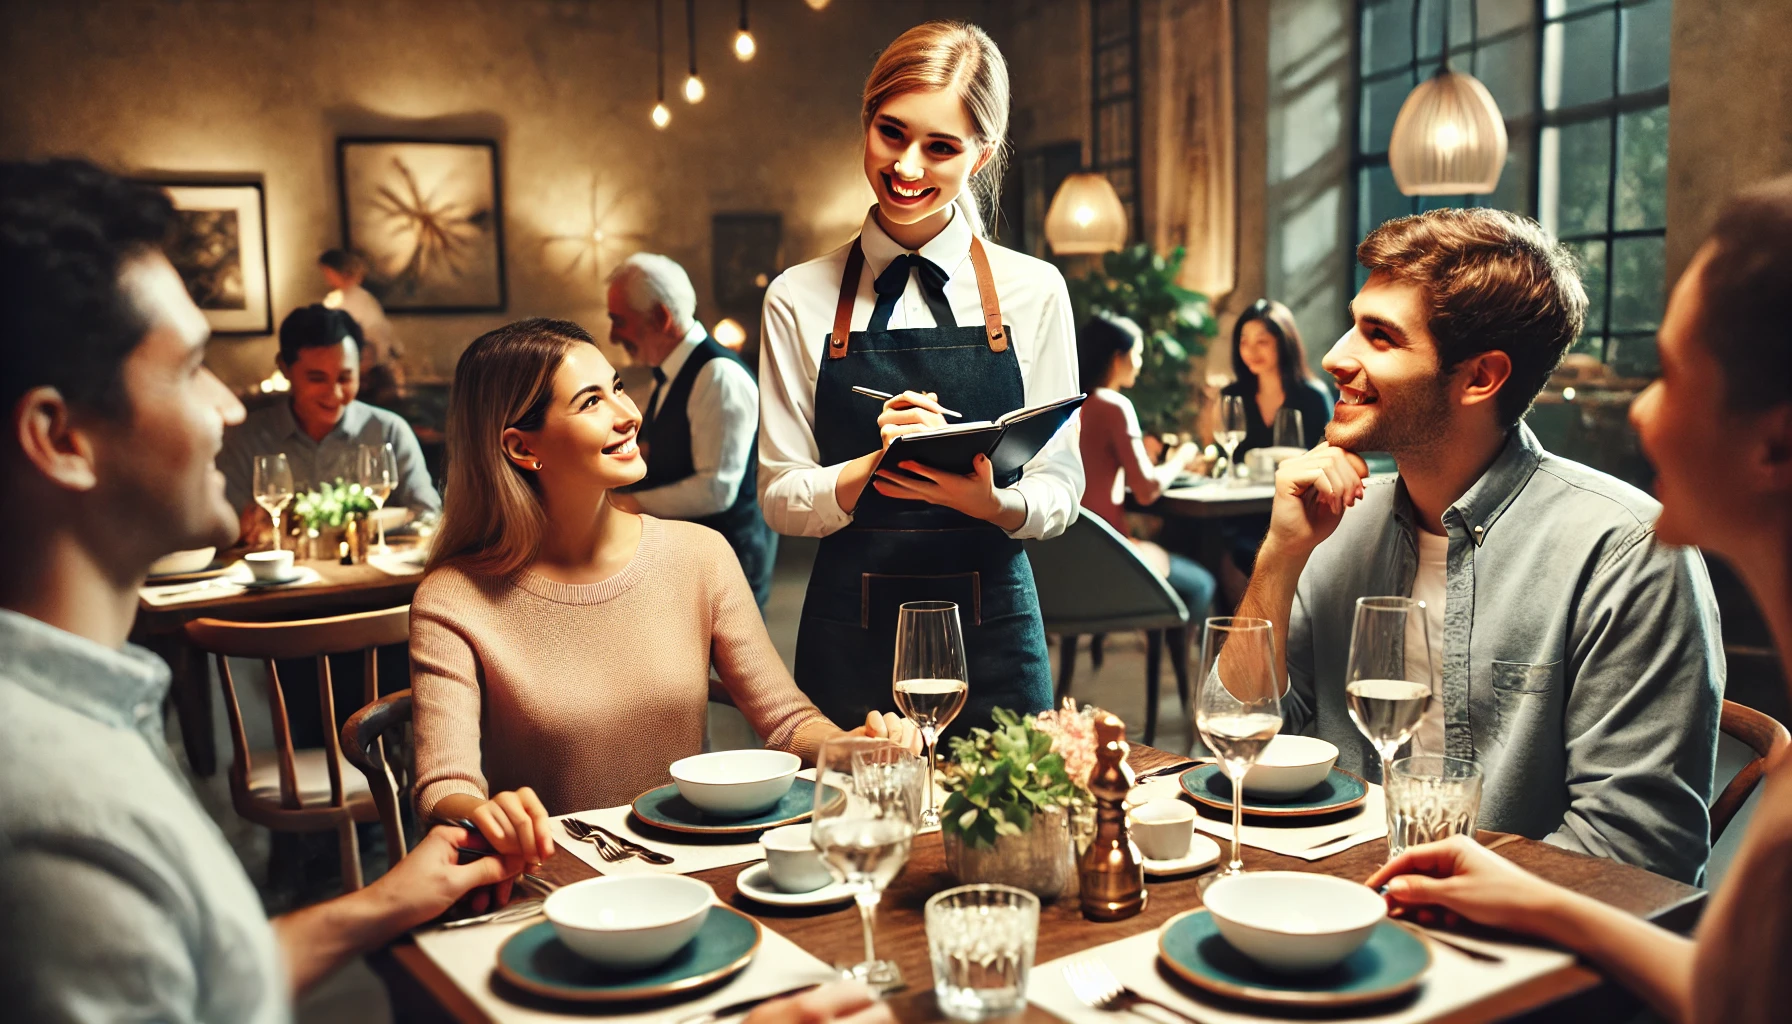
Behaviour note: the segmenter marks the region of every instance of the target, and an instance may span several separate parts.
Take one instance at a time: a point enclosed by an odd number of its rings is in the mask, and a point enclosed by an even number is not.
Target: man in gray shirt
[[[1434,688],[1417,735],[1426,752],[1479,761],[1484,779],[1479,825],[1637,864],[1689,883],[1699,878],[1709,854],[1709,815],[1724,667],[1715,597],[1699,552],[1665,546],[1653,534],[1659,504],[1632,486],[1543,450],[1521,419],[1582,325],[1587,302],[1568,252],[1531,221],[1496,210],[1438,210],[1389,222],[1364,239],[1357,258],[1372,273],[1351,306],[1355,325],[1324,358],[1342,393],[1323,445],[1280,466],[1270,527],[1239,614],[1271,619],[1286,642],[1285,728],[1317,734],[1339,746],[1341,767],[1375,774],[1377,757],[1349,718],[1345,679],[1357,598],[1382,595],[1427,596],[1429,654],[1411,628],[1404,642],[1407,668]],[[1392,453],[1400,476],[1367,480],[1365,451]]]
[[[439,511],[442,502],[430,479],[418,440],[406,421],[394,412],[358,401],[362,330],[345,311],[314,305],[293,310],[280,325],[277,365],[292,387],[284,399],[249,414],[242,423],[228,430],[216,463],[225,476],[227,498],[240,515],[240,536],[254,539],[272,527],[271,518],[254,503],[253,472],[256,455],[285,453],[298,491],[341,478],[353,483],[357,473],[356,456],[360,446],[390,444],[395,454],[397,481],[385,507],[407,508],[416,513]]]
[[[228,542],[237,520],[213,463],[225,426],[242,419],[243,407],[202,364],[208,326],[159,246],[174,218],[166,196],[77,161],[0,164],[0,407],[8,411],[0,458],[0,748],[8,756],[0,793],[0,1014],[19,1021],[279,1022],[289,1019],[292,996],[349,959],[427,921],[479,886],[507,887],[523,864],[494,856],[459,866],[460,829],[435,828],[394,868],[364,889],[269,921],[241,864],[179,775],[161,729],[169,668],[151,654],[126,642],[148,566],[168,551]]]

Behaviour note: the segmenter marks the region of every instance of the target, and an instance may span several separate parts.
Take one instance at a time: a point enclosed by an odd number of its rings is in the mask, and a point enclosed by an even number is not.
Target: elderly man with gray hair
[[[712,339],[696,317],[696,295],[685,269],[666,256],[642,252],[628,258],[611,276],[607,297],[612,338],[636,361],[651,366],[656,386],[643,406],[639,442],[646,454],[648,473],[642,482],[616,498],[620,506],[659,517],[692,521],[719,531],[734,549],[762,611],[769,597],[776,539],[762,517],[757,500],[754,453],[758,424],[758,391],[753,376],[740,357]]]

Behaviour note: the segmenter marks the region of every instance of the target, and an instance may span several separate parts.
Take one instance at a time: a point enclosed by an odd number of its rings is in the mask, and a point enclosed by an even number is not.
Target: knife
[[[712,1024],[725,1018],[749,1012],[764,1003],[796,995],[819,987],[821,983],[816,982],[797,986],[769,995],[738,1001],[708,1012],[679,1019],[673,1024]]]

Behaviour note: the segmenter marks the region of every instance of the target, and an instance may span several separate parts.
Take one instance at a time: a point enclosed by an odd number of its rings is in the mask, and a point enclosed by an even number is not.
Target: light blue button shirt
[[[288,986],[274,933],[241,863],[174,767],[162,730],[162,703],[170,681],[167,665],[142,648],[110,649],[14,612],[0,610],[0,746],[7,764],[0,776],[0,1017],[21,1021],[281,1022],[290,1019]]]
[[[336,426],[320,441],[315,441],[297,424],[288,401],[283,400],[251,412],[242,423],[227,430],[216,465],[226,478],[226,497],[239,512],[253,501],[253,470],[256,455],[286,453],[296,488],[301,492],[339,477],[354,480],[357,447],[390,442],[394,449],[399,479],[386,506],[408,508],[418,513],[440,510],[441,500],[429,476],[419,443],[407,422],[396,413],[358,401],[350,402]]]

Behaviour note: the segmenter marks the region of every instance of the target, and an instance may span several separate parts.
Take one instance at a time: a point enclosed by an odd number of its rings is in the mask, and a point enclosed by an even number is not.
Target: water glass
[[[924,915],[938,1004],[943,1014],[954,1019],[972,1021],[1019,1012],[1025,1007],[1028,976],[1034,960],[1040,908],[1038,897],[1021,889],[997,884],[976,884],[950,889],[933,896],[925,905]]]
[[[1385,793],[1389,809],[1390,831],[1389,836],[1390,858],[1398,856],[1409,847],[1442,840],[1455,835],[1474,835],[1481,797],[1482,775],[1475,762],[1463,759],[1425,755],[1395,760],[1388,769]]]

